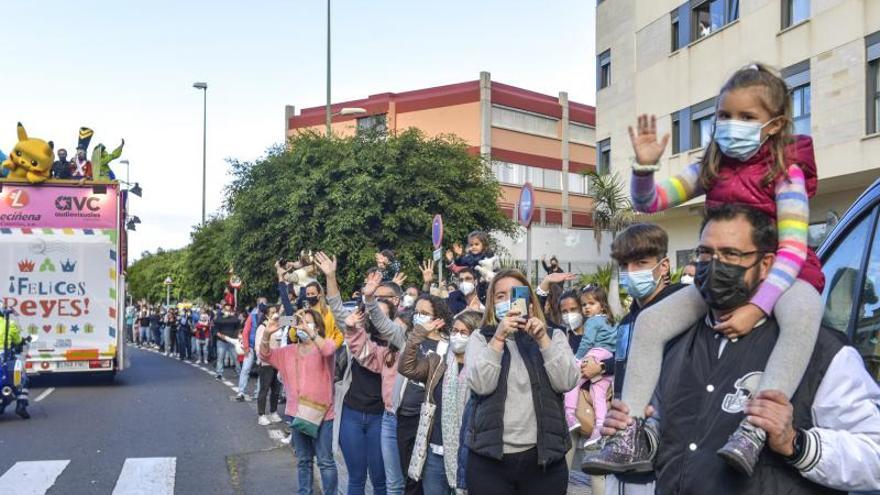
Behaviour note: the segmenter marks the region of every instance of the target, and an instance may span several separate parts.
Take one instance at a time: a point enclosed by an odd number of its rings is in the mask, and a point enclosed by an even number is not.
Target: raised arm
[[[798,277],[807,257],[807,239],[809,215],[809,204],[804,173],[797,165],[791,165],[788,171],[788,178],[777,182],[776,193],[778,244],[775,261],[768,276],[760,285],[751,302],[768,315],[772,312],[775,305],[782,293],[786,291]]]
[[[705,193],[699,181],[700,163],[690,164],[681,174],[656,183],[653,172],[640,173],[633,171],[630,187],[633,206],[639,212],[652,213],[662,211],[682,204]]]
[[[351,314],[344,322],[345,330],[345,340],[348,344],[352,356],[360,365],[375,373],[381,373],[387,351],[387,347],[380,347],[369,339],[364,326],[365,318],[365,314],[358,311]]]
[[[398,368],[398,372],[405,377],[419,383],[426,383],[429,377],[431,367],[430,362],[430,357],[419,357],[419,349],[420,345],[427,337],[430,330],[420,325],[416,325],[407,340],[407,344],[401,356]],[[435,355],[432,357],[439,357]]]

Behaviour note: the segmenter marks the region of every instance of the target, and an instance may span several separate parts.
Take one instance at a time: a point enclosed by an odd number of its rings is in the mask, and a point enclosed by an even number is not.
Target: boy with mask
[[[614,375],[614,396],[619,399],[625,378],[629,346],[632,340],[632,330],[641,311],[657,303],[684,286],[680,284],[669,285],[670,263],[667,256],[668,244],[668,234],[656,224],[638,223],[631,226],[618,235],[613,243],[611,256],[619,266],[621,284],[633,299],[630,311],[621,321],[618,327],[618,337],[615,356],[598,364],[590,360],[585,368],[596,367],[600,369],[584,369],[591,375],[598,371],[606,375]],[[653,494],[655,481],[654,472],[635,474],[609,475],[606,480],[606,493],[617,493],[619,488],[629,494]],[[595,454],[584,459],[584,469],[586,470]]]

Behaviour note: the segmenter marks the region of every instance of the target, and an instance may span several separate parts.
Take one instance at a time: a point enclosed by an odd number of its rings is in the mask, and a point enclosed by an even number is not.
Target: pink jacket
[[[295,417],[300,396],[307,397],[312,400],[329,406],[323,420],[333,420],[335,416],[333,407],[335,360],[336,345],[332,339],[324,339],[324,345],[319,348],[312,348],[308,354],[302,355],[301,350],[302,344],[294,344],[274,349],[270,348],[268,353],[263,352],[262,345],[258,342],[260,349],[260,359],[277,369],[284,385],[287,398],[285,414]]]
[[[346,327],[345,339],[348,343],[351,354],[361,366],[375,373],[381,374],[382,384],[382,397],[386,411],[393,413],[393,391],[398,372],[398,363],[401,352],[397,352],[391,365],[386,365],[386,358],[391,351],[390,347],[378,345],[370,339],[363,326],[353,327]]]

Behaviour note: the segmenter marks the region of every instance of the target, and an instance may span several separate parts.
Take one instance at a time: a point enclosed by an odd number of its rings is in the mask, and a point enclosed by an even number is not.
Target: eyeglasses
[[[703,246],[699,246],[694,251],[693,255],[697,262],[707,263],[716,258],[722,262],[731,264],[742,265],[747,257],[757,254],[766,254],[763,251],[757,250],[746,252],[731,248],[722,248],[717,250]]]

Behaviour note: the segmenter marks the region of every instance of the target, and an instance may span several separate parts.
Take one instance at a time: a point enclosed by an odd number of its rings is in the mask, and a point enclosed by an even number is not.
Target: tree
[[[428,138],[419,130],[409,129],[399,134],[362,133],[349,137],[328,137],[314,133],[302,133],[291,138],[287,148],[271,149],[266,157],[254,163],[231,162],[234,180],[227,190],[228,234],[233,241],[230,259],[245,282],[244,299],[272,293],[274,285],[273,261],[279,257],[294,257],[302,250],[323,250],[339,257],[340,281],[344,289],[350,289],[362,282],[365,271],[375,264],[374,257],[377,250],[393,248],[405,271],[416,275],[418,263],[431,255],[431,219],[437,212],[444,216],[445,240],[462,242],[469,232],[476,229],[512,234],[516,225],[497,208],[500,188],[487,164],[479,157],[469,153],[467,144],[458,138],[450,136]]]
[[[228,282],[228,271],[230,264],[230,253],[234,245],[228,235],[229,223],[227,219],[219,217],[215,217],[208,220],[205,225],[196,226],[191,235],[191,241],[186,251],[185,262],[188,278],[189,288],[194,295],[208,302],[219,301]]]
[[[186,267],[186,248],[166,251],[160,248],[153,254],[147,252],[137,261],[130,265],[127,271],[127,281],[130,292],[134,300],[145,300],[152,304],[166,302],[166,288],[163,281],[170,276],[174,283],[172,287],[172,300],[180,300],[192,296],[188,280],[188,275]]]
[[[591,171],[586,174],[589,178],[590,191],[593,195],[594,201],[592,216],[594,237],[597,244],[597,248],[601,251],[601,243],[605,232],[610,232],[613,241],[619,232],[623,230],[634,221],[635,215],[628,193],[616,174],[600,174]],[[609,304],[615,317],[619,318],[622,313],[621,299],[619,295],[619,276],[617,264],[612,262],[612,269],[608,289]]]

